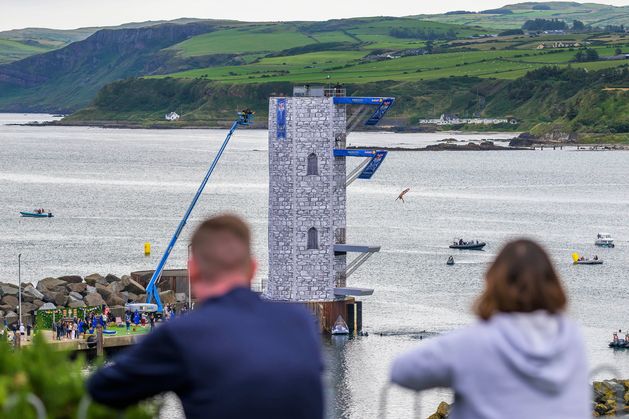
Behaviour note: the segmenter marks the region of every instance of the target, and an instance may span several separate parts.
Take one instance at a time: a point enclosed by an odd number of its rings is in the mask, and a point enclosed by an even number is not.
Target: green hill
[[[616,28],[585,28],[575,32],[545,33],[512,31],[496,34],[496,27],[520,27],[525,20],[539,17],[571,20],[575,18],[598,25],[621,23],[629,9],[595,4],[555,2],[547,3],[523,3],[480,13],[454,13],[429,17],[438,21],[414,17],[370,17],[312,22],[255,22],[182,20],[171,24],[135,23],[121,29],[106,29],[88,34],[93,28],[65,32],[40,29],[13,31],[11,40],[0,41],[0,60],[8,61],[30,53],[36,55],[0,65],[0,111],[75,112],[63,123],[92,123],[152,126],[222,125],[233,117],[233,112],[243,105],[265,110],[267,97],[274,92],[290,93],[293,84],[344,83],[356,94],[390,94],[400,98],[391,123],[399,128],[412,127],[418,118],[435,117],[444,112],[463,115],[514,116],[521,120],[520,129],[544,130],[556,123],[562,129],[603,134],[625,133],[626,95],[623,90],[605,90],[597,75],[612,76],[616,87],[629,87],[624,78],[617,78],[629,64],[623,54],[629,53],[629,35]],[[541,87],[548,88],[522,101],[507,94],[527,82],[529,92]],[[175,110],[185,116],[179,123],[164,123],[163,113]],[[88,37],[57,48],[72,37]],[[480,18],[490,29],[473,23]],[[596,118],[594,109],[604,110]],[[569,79],[576,74],[581,79]]]
[[[55,48],[48,46],[34,42],[10,40],[10,39],[0,39],[0,64],[17,61],[27,57],[49,51],[50,50]]]
[[[89,27],[66,30],[43,28],[27,28],[4,31],[0,31],[0,64],[16,61],[27,57],[33,55],[64,47],[74,42],[82,41],[102,29],[130,29],[154,26],[166,23],[181,24],[189,23],[199,21],[198,19],[189,19],[187,18],[170,21],[150,21],[129,23],[117,26],[99,27]]]
[[[396,105],[384,123],[404,129],[412,128],[420,118],[437,117],[444,112],[462,116],[515,117],[521,122],[514,128],[542,133],[552,130],[581,133],[591,137],[606,136],[607,140],[615,135],[617,140],[629,140],[629,91],[624,87],[629,85],[629,68],[589,71],[573,68],[543,67],[514,80],[485,79],[474,77],[455,77],[424,81],[385,81],[346,85],[349,95],[388,95],[397,97]],[[110,84],[101,90],[91,106],[64,119],[63,124],[121,125],[144,127],[224,126],[232,120],[237,110],[247,106],[257,111],[258,125],[263,127],[267,118],[268,96],[292,93],[292,83],[280,82],[257,84],[229,84],[196,79],[167,79],[131,79]],[[175,110],[183,116],[175,123],[163,121],[163,114]]]
[[[446,41],[468,36],[473,33],[485,33],[482,29],[427,22],[409,18],[365,18],[323,22],[261,23],[203,21],[184,24],[168,24],[132,29],[102,30],[81,41],[75,42],[63,48],[0,66],[0,111],[42,111],[65,112],[87,105],[99,88],[109,82],[129,77],[165,74],[177,74],[184,70],[204,68],[225,68],[245,66],[266,57],[290,56],[308,52],[336,50],[345,52],[346,59],[354,59],[385,46],[389,48],[420,48],[426,45],[425,39],[441,39]],[[392,35],[391,28],[404,28],[410,36],[402,38]],[[353,54],[359,50],[365,53]]]
[[[616,7],[609,5],[593,3],[584,3],[561,1],[555,2],[528,2],[509,5],[496,9],[472,13],[464,11],[452,12],[436,15],[420,15],[416,17],[437,22],[462,25],[476,25],[484,27],[497,29],[520,28],[525,21],[538,18],[547,19],[558,19],[568,21],[579,20],[587,24],[595,26],[618,25],[629,26],[629,6]]]
[[[89,103],[100,88],[110,82],[142,74],[150,74],[172,62],[172,69],[179,68],[172,54],[161,53],[164,48],[196,35],[216,30],[212,24],[203,22],[182,25],[168,24],[145,28],[110,30],[102,30],[81,41],[73,43],[66,47],[0,66],[0,110],[11,111],[25,111],[64,112],[76,109]]]

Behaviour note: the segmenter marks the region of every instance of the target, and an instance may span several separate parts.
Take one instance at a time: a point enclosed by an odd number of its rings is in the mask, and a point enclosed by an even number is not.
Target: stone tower
[[[326,96],[323,88],[296,88],[294,97],[271,97],[269,105],[269,276],[266,293],[268,297],[277,300],[302,301],[331,301],[336,299],[333,289],[345,286],[346,254],[339,252],[335,255],[334,244],[345,244],[346,212],[346,158],[334,156],[334,148],[345,148],[346,115],[344,106],[335,105],[332,97]]]

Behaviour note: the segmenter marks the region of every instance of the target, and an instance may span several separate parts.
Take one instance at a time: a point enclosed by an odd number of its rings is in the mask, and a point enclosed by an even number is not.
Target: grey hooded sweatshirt
[[[391,381],[401,386],[418,391],[436,387],[451,387],[455,393],[455,402],[450,419],[582,419],[591,418],[591,391],[589,386],[588,369],[582,336],[577,326],[566,317],[538,311],[533,313],[502,313],[494,315],[491,319],[443,336],[426,341],[417,348],[400,356],[394,361],[391,371]]]

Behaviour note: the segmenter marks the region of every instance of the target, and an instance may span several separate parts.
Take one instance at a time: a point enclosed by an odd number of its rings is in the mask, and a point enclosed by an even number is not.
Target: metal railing
[[[389,381],[381,388],[378,406],[378,419],[387,419],[388,396],[390,391],[394,384]],[[25,401],[35,409],[37,419],[47,419],[47,414],[46,407],[40,398],[32,393],[28,393],[25,397]],[[603,364],[592,369],[589,375],[592,381],[599,373],[610,373],[615,377],[620,377],[619,371],[613,365]],[[92,401],[86,394],[81,400],[78,407],[76,417],[78,419],[87,419],[88,415],[89,407]],[[12,394],[7,399],[3,407],[3,411],[7,413],[16,407],[20,401],[20,397],[16,394]],[[618,408],[615,417],[629,417],[624,412],[620,406],[625,406],[624,395],[624,391],[615,393]],[[413,417],[417,418],[421,418],[421,396],[422,392],[418,391],[414,395]],[[124,413],[120,410],[115,417],[119,418],[125,418]]]
[[[25,401],[35,409],[37,419],[47,419],[47,411],[45,406],[41,399],[31,392],[25,395]],[[92,402],[91,398],[86,395],[80,400],[76,415],[76,419],[87,419],[88,417],[89,407]],[[6,399],[3,410],[6,414],[16,407],[20,401],[20,397],[16,394],[12,394]],[[118,411],[115,418],[120,419],[125,417],[124,412]]]
[[[387,412],[388,398],[391,388],[395,386],[394,383],[388,382],[382,388],[380,392],[378,411],[378,419],[387,419]],[[596,376],[601,373],[611,373],[613,378],[610,378],[602,381],[614,379],[620,379],[620,371],[612,365],[606,364],[602,364],[592,369],[589,375],[590,381],[594,381]],[[624,412],[623,408],[626,404],[624,398],[624,392],[615,392],[617,406],[616,413],[614,417],[621,417],[628,418],[629,414]],[[421,418],[421,391],[417,391],[414,395],[413,418]]]

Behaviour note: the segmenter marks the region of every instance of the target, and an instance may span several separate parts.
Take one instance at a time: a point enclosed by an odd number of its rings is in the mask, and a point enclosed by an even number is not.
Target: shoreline
[[[27,126],[46,127],[50,126],[71,127],[86,127],[103,128],[126,129],[163,129],[167,130],[176,129],[228,129],[231,125],[233,121],[216,121],[210,125],[206,122],[192,123],[157,121],[149,123],[140,122],[136,123],[132,122],[114,121],[66,121],[58,120],[56,121],[28,122],[23,123],[7,124],[13,126]],[[523,131],[480,130],[442,129],[429,128],[420,126],[402,125],[387,125],[379,126],[375,129],[360,125],[355,128],[355,132],[380,132],[403,133],[458,133],[474,135],[490,135],[498,133],[512,134],[515,139]],[[268,130],[267,118],[262,118],[255,121],[255,129]]]
[[[552,141],[541,139],[535,139],[519,140],[520,131],[506,131],[428,130],[418,127],[396,126],[382,126],[375,129],[360,127],[354,131],[361,132],[407,134],[420,133],[437,135],[442,134],[446,137],[450,134],[467,135],[494,135],[498,134],[513,135],[511,139],[498,140],[494,139],[482,139],[478,142],[469,142],[465,144],[461,144],[464,140],[454,143],[445,138],[441,139],[438,144],[431,144],[425,147],[382,147],[348,146],[352,149],[370,149],[377,148],[389,151],[522,151],[566,146],[577,149],[573,151],[624,151],[629,150],[629,143],[598,143],[566,141]],[[41,127],[74,127],[112,129],[151,130],[225,130],[231,126],[231,122],[210,125],[157,122],[153,124],[146,125],[140,123],[92,121],[88,122],[69,122],[53,121],[14,123],[4,124],[8,126]],[[500,146],[492,144],[497,141],[512,141],[518,145],[510,146]],[[250,129],[257,130],[268,130],[267,123],[261,123]],[[492,143],[487,145],[482,143]]]

